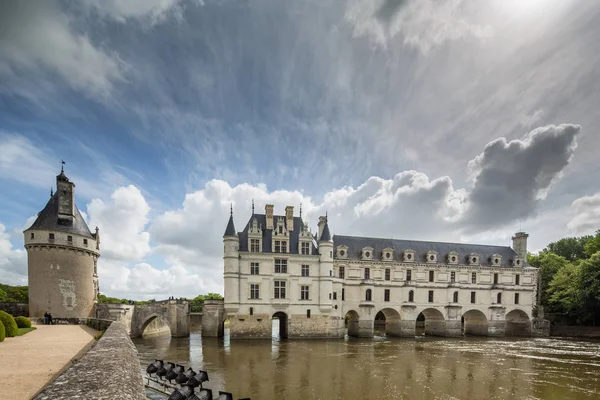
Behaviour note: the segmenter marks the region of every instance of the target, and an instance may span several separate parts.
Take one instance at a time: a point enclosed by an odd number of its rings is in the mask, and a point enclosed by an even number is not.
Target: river
[[[457,339],[431,338],[401,339],[377,336],[373,339],[318,340],[264,341],[230,341],[226,335],[225,339],[203,338],[198,334],[193,332],[189,338],[172,338],[165,336],[135,340],[143,370],[155,357],[208,371],[210,380],[204,387],[232,392],[235,398],[250,397],[254,400],[361,399],[600,399],[600,341],[553,339],[471,338]],[[148,395],[154,399],[166,399],[161,395]]]

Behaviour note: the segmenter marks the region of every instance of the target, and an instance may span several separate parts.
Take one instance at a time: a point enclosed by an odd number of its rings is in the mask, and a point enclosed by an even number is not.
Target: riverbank
[[[37,325],[36,329],[23,336],[8,338],[0,345],[0,373],[0,382],[2,382],[2,393],[0,397],[13,400],[30,399],[71,365],[73,359],[79,359],[93,344],[96,331],[84,325]]]

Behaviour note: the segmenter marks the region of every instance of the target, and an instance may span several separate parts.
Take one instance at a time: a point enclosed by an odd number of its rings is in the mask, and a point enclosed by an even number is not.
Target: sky
[[[319,215],[328,214],[331,233],[406,239],[510,245],[512,235],[520,229],[529,233],[529,250],[535,252],[561,237],[594,233],[600,226],[600,175],[598,122],[600,98],[600,2],[580,0],[421,0],[84,0],[0,1],[0,283],[27,284],[27,265],[22,234],[46,203],[63,159],[66,173],[75,184],[76,202],[92,229],[98,225],[101,234],[100,289],[106,295],[137,299],[190,297],[209,292],[223,293],[222,237],[232,204],[236,228],[241,231],[250,218],[252,199],[258,212],[271,203],[280,215],[288,204],[315,230]]]

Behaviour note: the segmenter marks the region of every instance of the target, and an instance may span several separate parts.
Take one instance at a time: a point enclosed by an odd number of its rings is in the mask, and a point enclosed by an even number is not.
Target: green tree
[[[587,256],[585,247],[588,241],[594,238],[591,234],[586,236],[576,237],[571,237],[563,238],[555,242],[550,243],[542,252],[546,253],[550,252],[563,257],[569,261],[574,261],[578,259],[583,259]]]
[[[546,291],[548,297],[548,301],[551,305],[551,309],[557,312],[566,314],[575,317],[579,319],[580,303],[579,274],[579,266],[571,263],[568,263],[559,269],[559,271],[555,274]]]
[[[541,286],[540,302],[548,312],[556,312],[555,304],[548,302],[548,291],[550,283],[560,269],[569,264],[569,261],[563,257],[550,252],[543,252],[538,255],[527,254],[527,262],[533,266],[540,269],[541,279]]]
[[[585,252],[588,257],[590,257],[594,254],[600,251],[600,230],[597,230],[595,236],[588,240],[586,244],[585,245]]]
[[[582,313],[582,322],[587,323],[591,322],[594,326],[598,323],[600,323],[600,252],[597,252],[588,259],[580,263],[579,268],[579,284]]]
[[[223,300],[223,296],[219,294],[215,293],[209,293],[205,295],[199,295],[194,298],[189,302],[190,304],[190,312],[201,312],[205,300]]]
[[[4,291],[1,287],[0,289],[0,302],[5,302],[7,297],[7,295],[6,291]]]

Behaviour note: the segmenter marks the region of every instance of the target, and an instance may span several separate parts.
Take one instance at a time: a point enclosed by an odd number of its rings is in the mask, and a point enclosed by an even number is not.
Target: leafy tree
[[[584,323],[590,322],[594,325],[600,322],[600,252],[597,252],[588,259],[580,263],[579,268],[579,277],[578,281],[579,285],[581,299],[582,317]]]
[[[201,312],[205,300],[223,300],[223,296],[219,294],[215,293],[209,293],[205,295],[199,295],[190,301],[190,312]]]
[[[562,313],[576,317],[579,311],[580,301],[579,278],[579,266],[571,263],[568,263],[559,269],[559,270],[554,276],[547,289],[547,297],[552,309],[556,312]]]
[[[0,283],[0,290],[5,291],[5,296],[3,301],[7,302],[28,303],[28,286],[12,286]]]
[[[574,261],[578,259],[583,259],[587,256],[585,247],[588,241],[594,238],[591,234],[586,236],[576,237],[568,237],[551,243],[541,252],[546,253],[550,252],[563,257],[569,261]]]
[[[590,257],[594,254],[600,251],[600,230],[598,230],[593,238],[590,239],[585,245],[585,252],[588,257]]]
[[[7,297],[7,293],[1,288],[0,289],[0,302],[5,302]]]
[[[554,303],[548,302],[548,293],[547,293],[550,283],[553,279],[559,270],[569,264],[569,261],[563,257],[550,252],[543,252],[538,255],[527,254],[527,262],[533,266],[540,269],[542,289],[540,296],[540,303],[550,312],[557,311]]]

